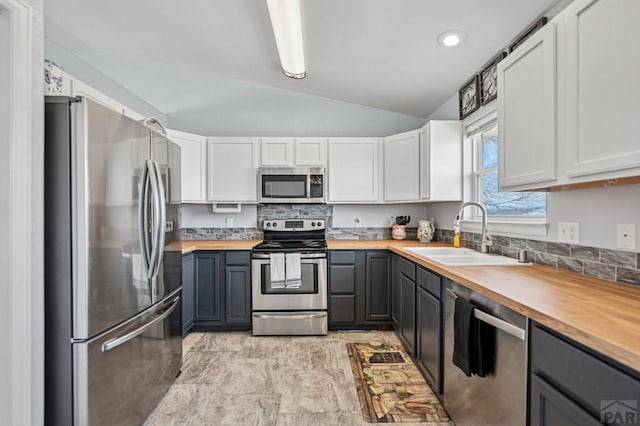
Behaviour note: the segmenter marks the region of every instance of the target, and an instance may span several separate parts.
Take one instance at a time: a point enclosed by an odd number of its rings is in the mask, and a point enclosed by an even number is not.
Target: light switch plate
[[[636,246],[636,228],[635,224],[617,224],[617,248],[628,250],[635,250]]]
[[[558,226],[558,230],[559,242],[576,244],[579,243],[579,223],[575,222],[559,222]]]
[[[233,218],[226,218],[226,227],[228,228],[232,228],[233,226]]]

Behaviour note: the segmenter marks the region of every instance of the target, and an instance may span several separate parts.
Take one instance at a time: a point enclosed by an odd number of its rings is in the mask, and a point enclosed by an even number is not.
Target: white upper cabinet
[[[419,131],[420,151],[419,155],[420,171],[419,200],[424,201],[462,201],[462,133],[461,122],[456,120],[435,120],[429,122]]]
[[[168,129],[167,132],[167,137],[181,147],[181,198],[183,203],[205,203],[207,200],[206,185],[207,177],[207,171],[206,167],[207,161],[206,153],[207,141],[206,137]]]
[[[380,201],[380,192],[381,178],[380,174],[382,157],[381,152],[381,144],[379,140],[374,138],[329,138],[328,181],[328,203],[376,203]]]
[[[327,138],[315,137],[308,137],[304,138],[295,138],[295,166],[311,166],[322,167],[326,166]]]
[[[546,186],[556,180],[556,39],[555,24],[551,22],[536,33],[498,64],[497,70],[498,74],[499,186],[501,190],[526,189]]]
[[[232,138],[216,137],[207,139],[207,200],[211,202],[252,203],[257,203],[257,169],[259,162],[259,152],[260,144],[258,138]]]
[[[418,200],[420,192],[420,150],[419,131],[415,130],[383,138],[384,148],[384,202],[390,202],[414,201]]]
[[[322,167],[326,165],[327,138],[294,138],[275,137],[271,138],[261,138],[261,166],[271,167],[288,166],[309,166]]]
[[[292,166],[294,163],[294,138],[261,138],[261,166]]]
[[[561,13],[558,24],[561,89],[559,93],[564,118],[560,121],[565,151],[565,172],[569,181],[596,180],[613,177],[636,176],[640,174],[640,140],[637,121],[640,117],[640,26],[637,21],[640,16],[640,0],[576,0]]]

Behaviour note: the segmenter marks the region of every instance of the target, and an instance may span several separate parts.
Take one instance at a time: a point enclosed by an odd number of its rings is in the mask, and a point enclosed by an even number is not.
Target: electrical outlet
[[[617,224],[617,248],[631,250],[635,250],[636,246],[635,242],[636,240],[636,228],[635,224]]]
[[[575,244],[579,243],[579,223],[575,222],[559,222],[558,226],[558,230],[559,242],[570,243]]]
[[[355,218],[354,221],[355,227],[359,227],[361,226],[361,222],[360,218]]]
[[[174,227],[174,225],[173,221],[166,221],[165,226],[165,232],[169,232],[173,231]]]
[[[233,226],[233,218],[226,218],[226,227],[228,228],[232,228]]]

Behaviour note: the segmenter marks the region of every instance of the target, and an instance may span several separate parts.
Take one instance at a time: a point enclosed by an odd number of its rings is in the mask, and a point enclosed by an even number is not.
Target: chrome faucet
[[[488,253],[488,248],[494,244],[487,230],[487,214],[486,209],[481,203],[473,202],[464,202],[460,207],[457,214],[456,218],[453,224],[455,229],[460,229],[460,225],[461,215],[465,207],[473,205],[481,209],[482,215],[482,228],[481,232],[482,236],[481,245],[481,253]]]

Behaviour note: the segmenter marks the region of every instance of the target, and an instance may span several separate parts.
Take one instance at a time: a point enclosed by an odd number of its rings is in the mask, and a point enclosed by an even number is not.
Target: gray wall
[[[145,116],[153,116],[161,120],[166,124],[169,118],[162,112],[142,99],[138,96],[118,83],[108,76],[82,59],[49,38],[45,38],[45,57],[59,65],[68,73],[96,89],[137,112]]]

